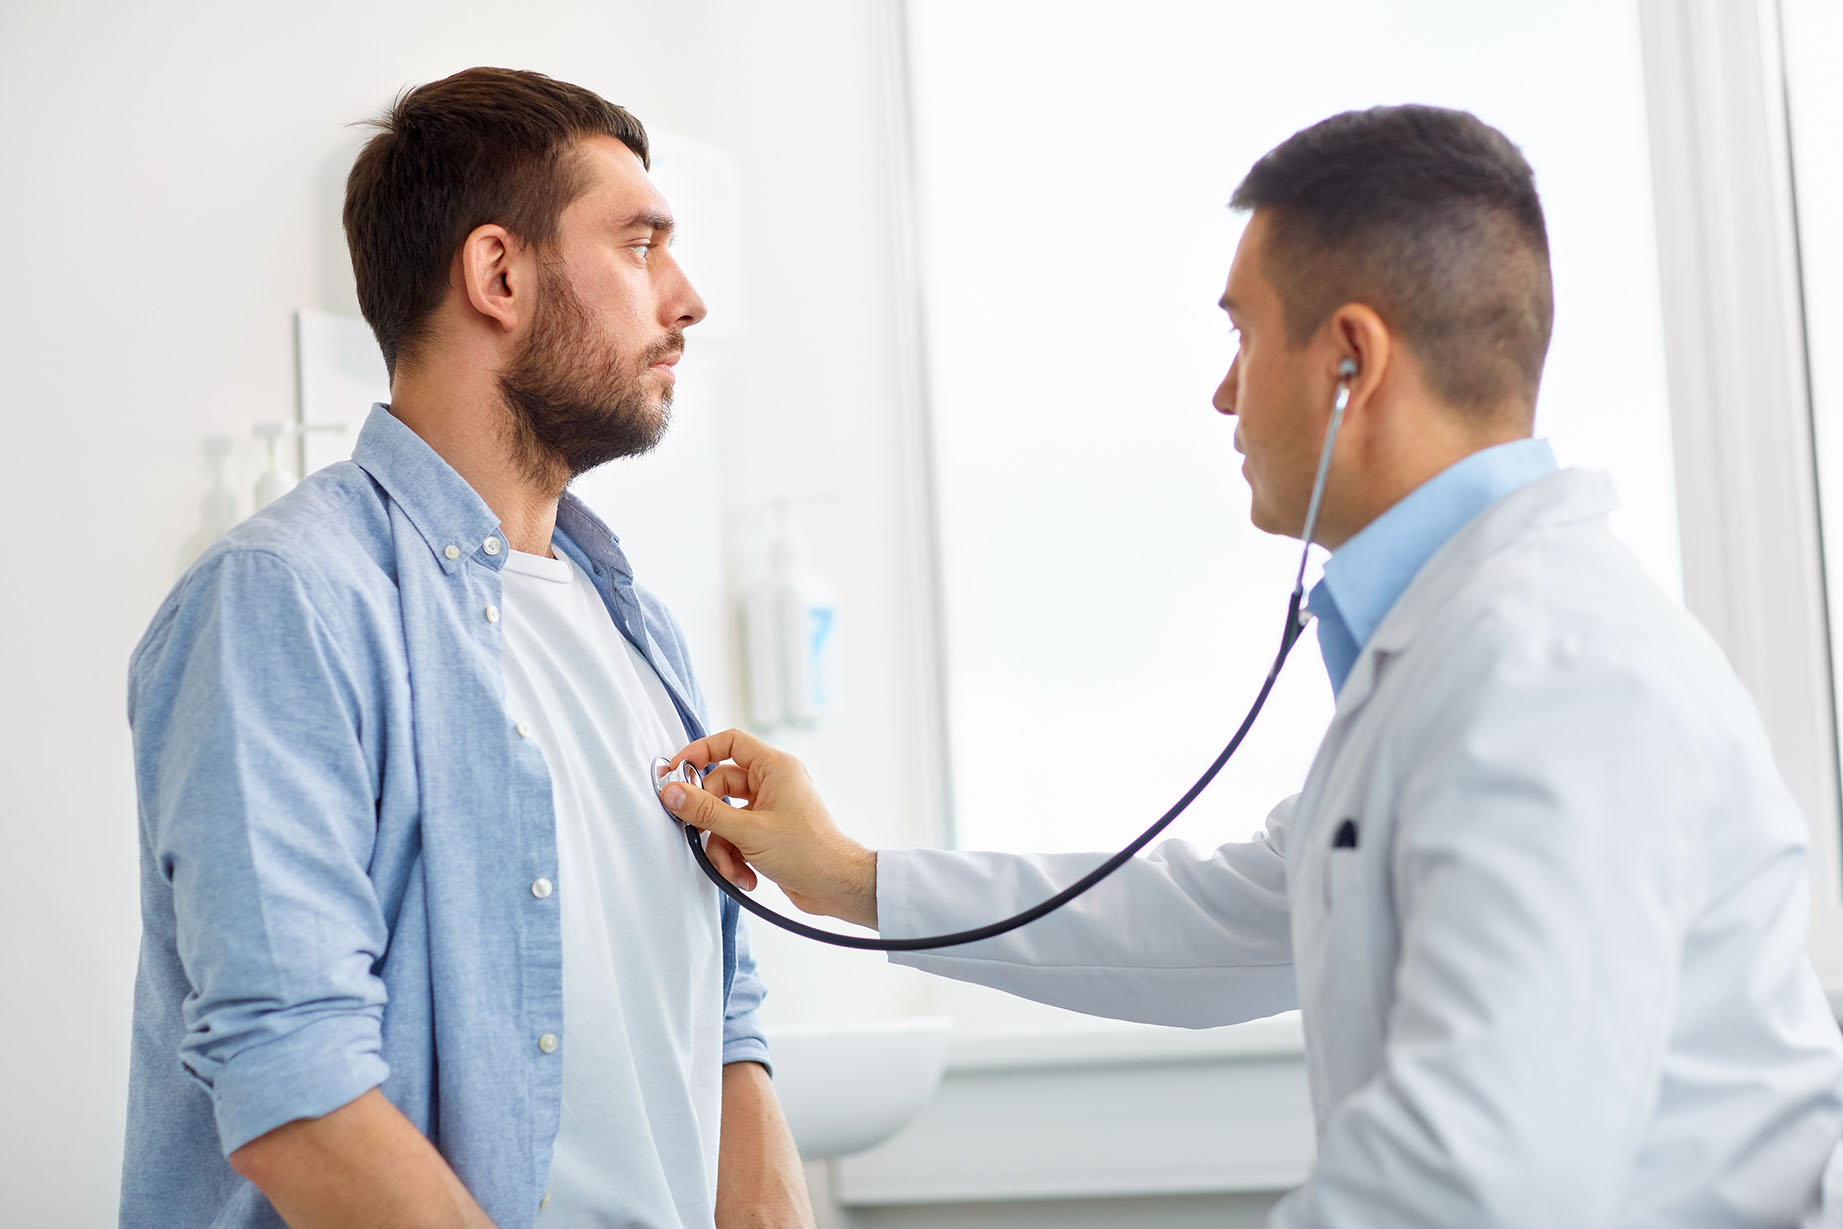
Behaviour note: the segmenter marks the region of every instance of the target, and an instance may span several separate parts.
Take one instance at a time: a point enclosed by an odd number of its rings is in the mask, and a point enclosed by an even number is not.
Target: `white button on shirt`
[[[496,537],[487,537],[483,543],[483,550],[490,556],[494,556],[498,555],[501,549],[501,541]]]

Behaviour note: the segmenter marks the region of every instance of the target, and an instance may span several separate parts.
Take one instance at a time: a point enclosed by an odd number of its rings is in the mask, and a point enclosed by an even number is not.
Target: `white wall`
[[[882,6],[847,0],[658,4],[548,0],[511,7],[472,0],[338,0],[293,6],[9,0],[0,12],[0,221],[10,274],[0,316],[0,369],[5,375],[0,501],[16,583],[0,612],[0,642],[10,649],[0,730],[0,931],[9,1008],[0,1017],[0,1221],[47,1226],[113,1224],[138,923],[135,816],[123,694],[126,657],[156,605],[198,546],[207,439],[292,415],[291,311],[302,305],[356,312],[338,214],[345,172],[365,132],[345,125],[378,112],[399,88],[481,62],[535,68],[595,88],[643,118],[732,150],[744,172],[750,335],[726,410],[727,451],[692,480],[727,485],[738,504],[781,491],[837,497],[806,534],[819,564],[836,577],[849,626],[850,718],[797,747],[865,838],[886,844],[927,841],[917,769],[904,750],[916,737],[899,445],[883,135]],[[763,937],[758,943],[776,989],[766,1014],[781,1021],[905,1014],[926,1005],[920,977],[866,955],[813,952]],[[246,507],[258,453],[241,442],[228,478]],[[627,537],[671,532],[667,510],[653,524],[616,526]]]

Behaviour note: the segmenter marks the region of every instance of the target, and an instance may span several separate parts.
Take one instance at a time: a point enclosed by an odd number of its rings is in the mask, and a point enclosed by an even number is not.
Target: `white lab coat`
[[[1604,525],[1614,498],[1605,477],[1563,470],[1502,499],[1443,546],[1401,596],[1355,664],[1301,793],[1274,808],[1261,837],[1205,855],[1170,841],[1060,912],[994,941],[897,959],[917,967],[1092,1014],[1189,1027],[1219,1026],[1300,1006],[1320,1150],[1310,1179],[1276,1208],[1272,1224],[1294,1228],[1789,1226],[1814,1215],[1820,1175],[1843,1133],[1843,1045],[1807,958],[1806,824],[1780,779],[1752,703],[1705,632],[1649,582]],[[891,938],[961,928],[1026,907],[1093,867],[1094,855],[1034,856],[908,851],[879,856],[881,928]],[[1345,820],[1354,821],[1355,847],[1333,848]]]

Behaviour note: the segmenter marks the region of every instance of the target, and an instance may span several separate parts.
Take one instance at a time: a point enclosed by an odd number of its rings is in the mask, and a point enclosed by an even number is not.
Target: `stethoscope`
[[[999,921],[954,933],[901,939],[856,936],[823,930],[787,917],[755,901],[716,870],[703,847],[700,830],[687,824],[682,827],[693,856],[707,877],[744,910],[798,936],[841,947],[884,952],[928,950],[971,943],[1001,935],[1035,921],[1079,897],[1129,861],[1178,818],[1212,782],[1243,741],[1263,707],[1292,648],[1313,616],[1305,608],[1304,578],[1325,487],[1334,444],[1349,398],[1349,382],[1357,373],[1356,361],[1344,358],[1338,367],[1338,387],[1309,501],[1302,539],[1301,562],[1289,602],[1279,650],[1251,707],[1226,747],[1178,802],[1133,841],[1076,882],[1037,905]],[[670,759],[662,756],[652,762],[658,790],[675,781],[695,789],[701,785],[698,771],[688,762],[669,772]]]

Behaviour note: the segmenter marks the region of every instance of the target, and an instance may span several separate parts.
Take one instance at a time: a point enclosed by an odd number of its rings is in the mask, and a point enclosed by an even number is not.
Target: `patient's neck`
[[[569,477],[560,464],[537,471],[520,455],[510,410],[506,407],[491,373],[433,357],[413,371],[400,367],[392,381],[391,413],[419,436],[475,490],[498,518],[508,546],[526,553],[550,557],[558,504]]]

